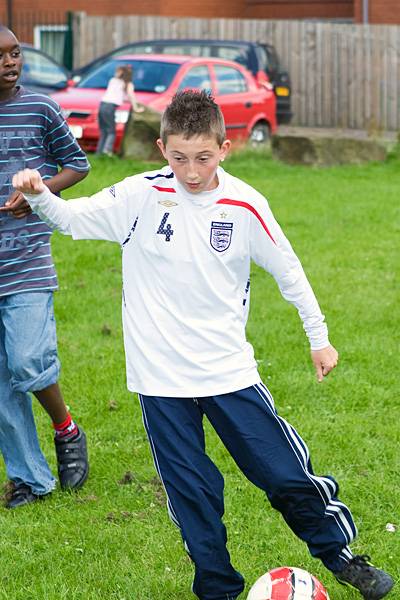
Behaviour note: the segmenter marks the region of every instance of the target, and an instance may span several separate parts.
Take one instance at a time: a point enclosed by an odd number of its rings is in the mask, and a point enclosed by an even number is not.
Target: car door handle
[[[246,101],[248,102],[245,102],[244,106],[247,108],[251,108],[253,104],[251,101]]]

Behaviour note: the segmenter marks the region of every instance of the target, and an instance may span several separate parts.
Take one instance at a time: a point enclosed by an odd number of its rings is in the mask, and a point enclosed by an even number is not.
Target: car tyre
[[[271,136],[270,135],[270,129],[268,123],[264,122],[257,122],[253,127],[250,134],[249,138],[249,142],[252,147],[256,148],[268,146],[270,143]]]

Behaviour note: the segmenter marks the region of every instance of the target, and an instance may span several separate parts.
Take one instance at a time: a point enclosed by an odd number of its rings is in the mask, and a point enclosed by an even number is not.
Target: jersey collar
[[[219,198],[223,197],[223,192],[225,185],[225,172],[222,167],[218,167],[217,172],[218,182],[218,186],[212,190],[208,191],[201,192],[197,194],[193,194],[189,192],[176,180],[175,184],[177,191],[180,196],[185,198],[191,202],[191,204],[198,206],[207,206],[215,202]]]

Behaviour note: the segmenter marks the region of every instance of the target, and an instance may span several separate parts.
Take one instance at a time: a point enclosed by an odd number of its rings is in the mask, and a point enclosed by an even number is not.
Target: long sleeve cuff
[[[39,217],[51,227],[65,234],[71,234],[70,227],[71,212],[67,202],[55,195],[46,187],[44,191],[38,194],[24,194],[24,195],[32,209]]]

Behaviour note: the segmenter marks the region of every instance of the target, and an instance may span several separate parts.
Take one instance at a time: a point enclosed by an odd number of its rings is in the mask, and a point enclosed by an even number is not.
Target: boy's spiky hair
[[[199,135],[214,136],[219,146],[225,141],[226,135],[225,124],[221,110],[210,93],[205,91],[185,90],[175,94],[171,102],[164,112],[161,119],[160,136],[165,146],[170,135],[182,135],[186,139]]]

